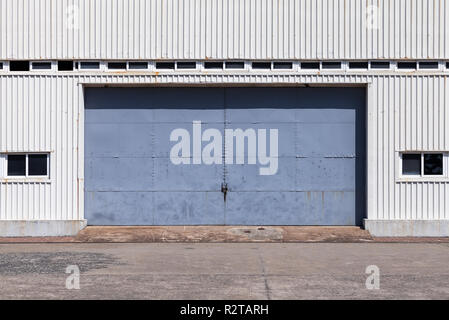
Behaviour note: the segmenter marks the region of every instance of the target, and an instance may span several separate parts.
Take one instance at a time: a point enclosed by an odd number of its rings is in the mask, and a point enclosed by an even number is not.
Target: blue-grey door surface
[[[365,88],[279,88],[275,87],[209,88],[87,88],[85,93],[85,216],[90,225],[359,225],[364,217],[365,206]]]

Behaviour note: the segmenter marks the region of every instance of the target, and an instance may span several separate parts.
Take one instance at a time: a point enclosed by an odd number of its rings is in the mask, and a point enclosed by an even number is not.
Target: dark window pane
[[[3,63],[0,62],[0,69],[3,69]]]
[[[322,62],[322,68],[325,69],[341,69],[341,62]]]
[[[402,157],[402,174],[405,175],[421,175],[421,154],[403,154]]]
[[[98,62],[81,62],[80,64],[80,68],[83,69],[99,69],[100,67],[100,63]]]
[[[8,176],[25,176],[26,172],[26,167],[25,163],[26,157],[25,155],[8,155]]]
[[[205,62],[204,65],[205,69],[222,69],[223,67],[223,62],[217,62],[211,61],[213,62]]]
[[[32,65],[33,69],[36,70],[50,70],[51,68],[51,63],[49,62],[33,62]]]
[[[301,69],[319,69],[320,65],[320,63],[318,62],[302,62],[301,65]]]
[[[174,69],[175,67],[175,63],[173,62],[156,62],[156,69]]]
[[[378,61],[375,61],[371,62],[371,68],[374,69],[389,69],[390,67],[390,62]]]
[[[397,66],[399,70],[400,69],[416,69],[417,63],[415,62],[398,62]]]
[[[29,65],[29,61],[10,61],[10,71],[29,71],[30,66]]]
[[[196,67],[196,62],[192,61],[194,62],[177,62],[177,68],[180,69],[195,69]]]
[[[273,65],[273,69],[292,69],[293,67],[293,66],[292,62],[274,62]]]
[[[73,71],[74,66],[73,61],[58,61],[58,71]]]
[[[226,69],[243,69],[244,67],[244,62],[227,62],[225,63]]]
[[[349,68],[352,69],[367,69],[368,67],[368,62],[349,62]]]
[[[424,154],[424,174],[427,175],[443,175],[443,154]]]
[[[109,62],[108,65],[108,69],[119,70],[125,70],[126,68],[126,62]]]
[[[148,69],[148,63],[146,62],[129,62],[128,67],[129,65],[129,69]]]
[[[271,69],[271,63],[269,62],[253,62],[252,64],[252,68],[255,69]]]
[[[438,69],[439,67],[439,66],[438,62],[434,61],[432,62],[419,62],[419,68],[422,69]]]
[[[31,176],[46,176],[47,174],[47,155],[45,154],[35,154],[31,155],[32,154],[28,155],[28,175]]]

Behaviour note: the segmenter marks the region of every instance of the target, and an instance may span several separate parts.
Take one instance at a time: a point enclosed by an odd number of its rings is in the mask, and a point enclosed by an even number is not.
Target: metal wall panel
[[[85,88],[85,215],[90,225],[196,225],[200,224],[257,225],[361,225],[365,210],[365,96],[365,88],[208,88]],[[179,128],[189,131],[189,151],[207,129],[217,130],[219,135],[214,142],[218,142],[219,163],[205,164],[205,156],[192,154],[187,157],[189,164],[175,165],[170,159],[171,148],[176,144],[170,140],[170,132]],[[237,146],[237,139],[224,133],[239,129],[254,132],[254,144],[246,140],[243,152]],[[260,129],[267,130],[264,134],[266,150],[272,156],[268,168],[267,163],[261,164]],[[193,121],[201,121],[199,133],[192,133]],[[220,190],[224,184],[229,189],[225,196]],[[200,145],[200,150],[210,144],[204,141]],[[272,129],[276,130],[276,138],[272,139]],[[259,150],[250,153],[250,145]]]
[[[0,152],[50,152],[50,182],[43,179],[31,179],[32,182],[2,179],[0,183],[0,220],[76,220],[83,214],[79,209],[79,185],[78,172],[79,164],[77,160],[78,145],[79,98],[83,88],[76,85],[76,79],[40,76],[25,77],[1,76],[0,81],[0,100],[1,118]]]
[[[325,74],[304,75],[289,73],[272,75],[264,74],[219,74],[213,75],[172,73],[159,75],[132,75],[126,76],[104,75],[77,75],[67,76],[17,75],[0,77],[0,152],[15,151],[51,151],[51,182],[16,182],[0,180],[0,220],[32,219],[43,220],[82,219],[84,203],[83,194],[84,106],[82,84],[116,84],[155,85],[179,83],[184,84],[269,84],[274,83],[290,85],[311,84],[368,84],[367,124],[368,142],[367,180],[368,184],[367,196],[368,218],[373,219],[449,219],[449,181],[429,178],[425,181],[400,181],[395,178],[398,171],[397,152],[414,150],[433,151],[449,151],[449,83],[444,75],[353,75]]]
[[[0,0],[0,59],[329,59],[449,59],[449,2],[444,0]]]

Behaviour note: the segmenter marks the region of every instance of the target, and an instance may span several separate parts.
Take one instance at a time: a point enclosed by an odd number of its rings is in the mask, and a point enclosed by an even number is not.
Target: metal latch
[[[224,201],[226,201],[227,191],[228,193],[228,188],[227,183],[222,183],[221,188],[221,192],[223,193],[224,197]]]

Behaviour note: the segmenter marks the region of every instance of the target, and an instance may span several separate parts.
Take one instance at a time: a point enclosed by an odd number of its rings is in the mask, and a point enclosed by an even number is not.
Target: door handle
[[[226,200],[228,189],[227,183],[222,183],[221,188],[221,193],[222,191],[224,198],[225,203],[226,201]]]

